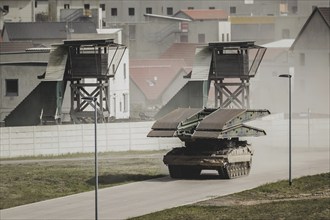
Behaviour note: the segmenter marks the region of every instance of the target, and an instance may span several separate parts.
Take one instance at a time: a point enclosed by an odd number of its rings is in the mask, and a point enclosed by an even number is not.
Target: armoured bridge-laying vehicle
[[[271,114],[268,110],[233,109],[213,108],[178,108],[159,119],[153,125],[147,137],[177,137],[186,144],[184,146],[173,149],[164,156],[163,161],[168,167],[171,178],[195,178],[199,176],[202,170],[217,170],[219,174],[220,178],[229,179],[238,177],[248,175],[250,171],[252,160],[253,150],[246,140],[240,140],[240,137],[261,136],[266,134],[264,130],[242,124],[244,123]]]
[[[250,84],[249,80],[254,77],[267,48],[255,45],[253,41],[244,41],[240,42],[214,42],[196,48],[194,63],[189,82],[201,82],[193,91],[203,91],[202,99],[193,95],[181,96],[188,98],[174,99],[173,107],[184,107],[175,109],[162,117],[154,123],[148,137],[179,137],[186,145],[173,149],[165,155],[163,161],[168,167],[170,176],[174,178],[191,178],[198,177],[203,169],[218,170],[220,177],[227,179],[248,175],[251,167],[253,151],[250,145],[244,140],[239,139],[243,137],[266,135],[263,130],[242,124],[244,123],[270,114],[269,110],[250,110]],[[206,106],[211,83],[213,83],[214,91],[214,108],[202,108],[198,106]],[[199,105],[195,104],[196,99],[202,101]],[[194,105],[198,108],[186,108]]]

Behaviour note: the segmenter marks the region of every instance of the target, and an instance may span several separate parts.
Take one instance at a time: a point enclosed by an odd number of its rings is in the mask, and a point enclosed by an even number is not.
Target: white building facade
[[[130,116],[129,84],[129,51],[127,47],[117,68],[115,63],[115,65],[111,67],[112,71],[116,68],[116,73],[112,79],[111,77],[109,81],[110,87],[110,96],[109,94],[110,100],[110,116],[116,119],[128,119]]]

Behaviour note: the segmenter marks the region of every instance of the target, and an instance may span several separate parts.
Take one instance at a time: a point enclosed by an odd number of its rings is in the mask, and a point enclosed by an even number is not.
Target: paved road
[[[99,190],[99,219],[123,219],[173,207],[188,204],[207,199],[253,188],[257,186],[265,183],[288,178],[288,152],[286,148],[268,149],[264,147],[256,147],[255,152],[252,170],[248,177],[241,178],[230,180],[225,180],[217,179],[217,176],[213,174],[205,174],[201,180],[173,180],[167,177],[113,187]],[[3,210],[0,213],[0,220],[7,220],[12,219],[21,220],[42,220],[75,219],[80,220],[87,219],[94,219],[94,191],[64,197]],[[316,173],[329,172],[329,148],[312,149],[305,149],[293,150],[292,167],[293,177],[316,174]]]

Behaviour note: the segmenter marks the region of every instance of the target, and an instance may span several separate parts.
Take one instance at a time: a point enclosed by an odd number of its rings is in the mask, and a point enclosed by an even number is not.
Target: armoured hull
[[[241,176],[248,175],[250,171],[252,159],[253,151],[251,146],[245,146],[248,144],[236,144],[240,141],[230,140],[230,147],[226,146],[221,146],[217,149],[208,149],[206,150],[201,147],[195,148],[194,149],[187,147],[175,148],[166,154],[163,159],[164,164],[168,165],[170,176],[173,178],[195,178],[199,176],[202,170],[217,170],[221,178],[228,179],[235,178]]]

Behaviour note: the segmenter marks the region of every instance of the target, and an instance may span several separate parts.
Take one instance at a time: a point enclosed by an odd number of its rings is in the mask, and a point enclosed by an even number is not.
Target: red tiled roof
[[[267,49],[263,57],[262,62],[274,62],[276,59],[284,54],[288,53],[289,49],[290,48],[267,48]],[[251,65],[252,63],[255,58],[257,51],[257,49],[251,49],[253,50],[249,50],[249,61]]]
[[[211,10],[207,9],[201,9],[195,10],[195,9],[193,10],[183,10],[179,11],[179,13],[181,12],[185,14],[193,20],[228,20],[228,13],[224,10],[215,9]]]
[[[20,52],[24,51],[28,48],[32,48],[33,46],[32,42],[30,41],[12,42],[1,42],[0,40],[0,52]]]
[[[327,23],[329,27],[330,25],[330,7],[322,7],[318,8],[321,14]]]
[[[144,94],[148,100],[157,100],[163,93],[170,84],[183,68],[186,65],[183,59],[136,59],[134,60],[130,60],[130,76],[133,81],[141,90]]]
[[[268,62],[274,62],[276,59],[284,54],[287,54],[289,50],[287,47],[287,49],[285,48],[268,48],[266,51],[266,52],[263,58],[263,61]],[[255,54],[253,57],[254,58]]]
[[[184,59],[187,65],[187,67],[192,67],[194,62],[195,52],[196,47],[200,44],[188,43],[174,43],[173,45],[162,54],[160,58],[175,59]]]

